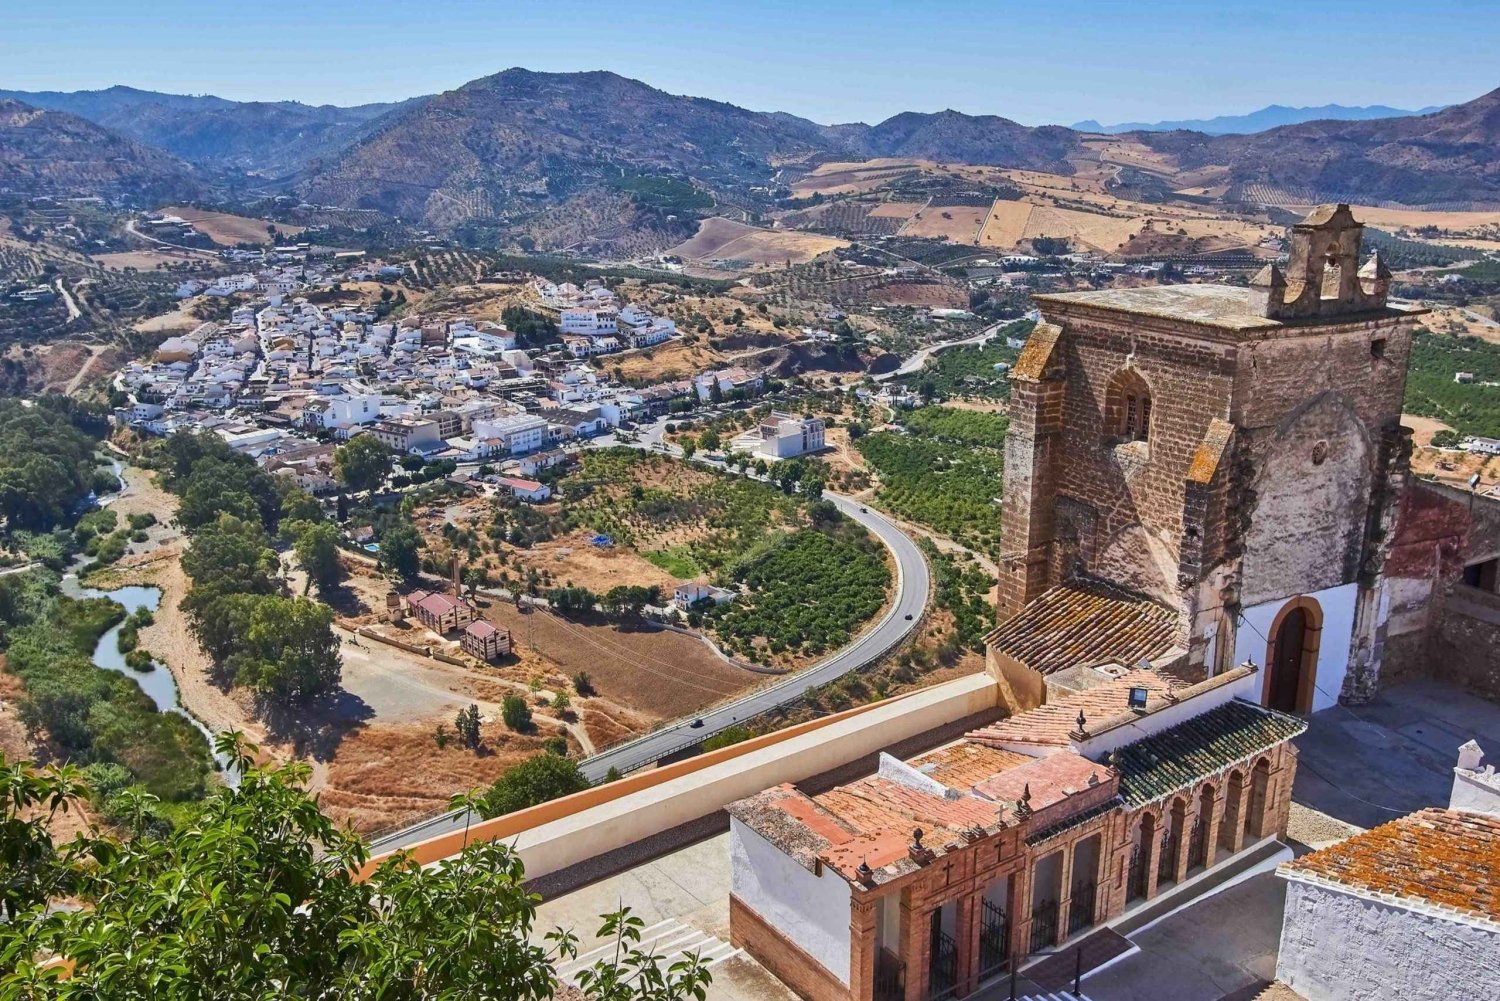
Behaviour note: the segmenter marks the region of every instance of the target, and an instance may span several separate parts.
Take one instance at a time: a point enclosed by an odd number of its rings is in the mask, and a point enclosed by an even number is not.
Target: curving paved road
[[[883,617],[850,644],[817,663],[728,704],[708,710],[695,719],[685,719],[640,738],[615,746],[582,762],[583,773],[594,782],[603,778],[613,766],[623,773],[652,762],[698,742],[738,722],[800,698],[808,687],[824,684],[881,656],[916,627],[928,600],[929,574],[925,559],[915,543],[898,528],[878,513],[863,509],[858,502],[840,495],[825,494],[826,498],[881,539],[894,555],[897,568],[896,599]]]
[[[824,684],[877,659],[915,628],[928,603],[930,578],[928,565],[916,543],[892,522],[849,497],[825,492],[824,496],[849,517],[863,525],[888,547],[896,563],[895,600],[884,615],[850,644],[821,661],[731,702],[674,722],[654,732],[610,748],[580,762],[583,775],[597,783],[613,768],[624,774],[691,746],[739,722],[799,699],[808,687]],[[371,842],[373,852],[387,852],[462,828],[467,823],[462,813],[451,813],[429,819]],[[644,432],[639,447],[650,448],[661,440],[662,422]],[[600,446],[614,443],[611,437],[595,441]],[[670,445],[664,451],[681,454]]]

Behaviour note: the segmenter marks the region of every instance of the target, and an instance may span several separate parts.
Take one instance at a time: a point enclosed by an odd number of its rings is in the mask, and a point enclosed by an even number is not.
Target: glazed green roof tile
[[[1307,723],[1296,717],[1238,700],[1224,704],[1163,731],[1120,748],[1106,758],[1121,774],[1120,793],[1129,806],[1137,807],[1180,791],[1236,762],[1254,756],[1304,732]]]

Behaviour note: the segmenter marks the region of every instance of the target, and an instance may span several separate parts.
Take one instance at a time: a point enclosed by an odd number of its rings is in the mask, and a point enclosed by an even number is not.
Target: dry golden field
[[[929,205],[924,206],[912,215],[899,231],[902,236],[946,239],[956,243],[975,244],[981,227],[988,216],[989,208],[985,206]]]
[[[723,259],[748,261],[754,264],[779,265],[789,261],[795,264],[804,263],[830,250],[848,245],[848,241],[832,237],[792,230],[770,230],[746,225],[718,217],[703,219],[696,236],[669,251],[688,260]]]
[[[273,224],[280,233],[293,237],[303,232],[305,227],[224,213],[207,211],[183,206],[169,206],[160,210],[161,214],[179,217],[192,224],[195,229],[207,236],[216,243],[225,246],[232,246],[239,243],[251,243],[268,244],[272,241],[266,228]]]
[[[208,251],[180,250],[158,246],[153,248],[94,255],[92,260],[106,268],[113,270],[132,268],[140,271],[155,270],[160,265],[176,266],[185,264],[194,265],[210,264],[217,261],[216,255]]]

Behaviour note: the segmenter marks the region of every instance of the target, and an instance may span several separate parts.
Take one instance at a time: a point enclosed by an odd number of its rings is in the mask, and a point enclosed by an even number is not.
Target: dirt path
[[[82,315],[81,311],[77,305],[71,293],[67,288],[62,278],[60,276],[56,281],[55,285],[64,300],[68,314],[69,320],[77,319]]]
[[[64,395],[73,395],[83,383],[84,379],[92,371],[97,360],[109,347],[105,345],[89,345],[85,347],[89,353],[76,372],[62,389]]]
[[[251,741],[265,746],[270,736],[264,724],[255,717],[249,694],[236,688],[226,692],[212,679],[213,664],[193,634],[181,604],[191,583],[180,564],[181,543],[172,543],[154,551],[151,560],[137,565],[143,583],[154,584],[162,589],[162,598],[152,625],[140,630],[141,645],[166,663],[177,682],[180,700],[186,709],[213,730],[241,730]]]

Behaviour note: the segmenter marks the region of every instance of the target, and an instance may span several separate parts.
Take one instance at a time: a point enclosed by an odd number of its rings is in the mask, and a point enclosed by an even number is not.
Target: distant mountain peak
[[[1442,110],[1441,105],[1410,111],[1381,105],[1361,106],[1346,106],[1335,104],[1301,107],[1272,104],[1247,114],[1219,116],[1213,118],[1121,123],[1106,125],[1092,119],[1076,123],[1071,127],[1078,131],[1111,134],[1130,132],[1192,131],[1215,135],[1255,133],[1282,126],[1320,120],[1349,121],[1375,120],[1426,114]]]

